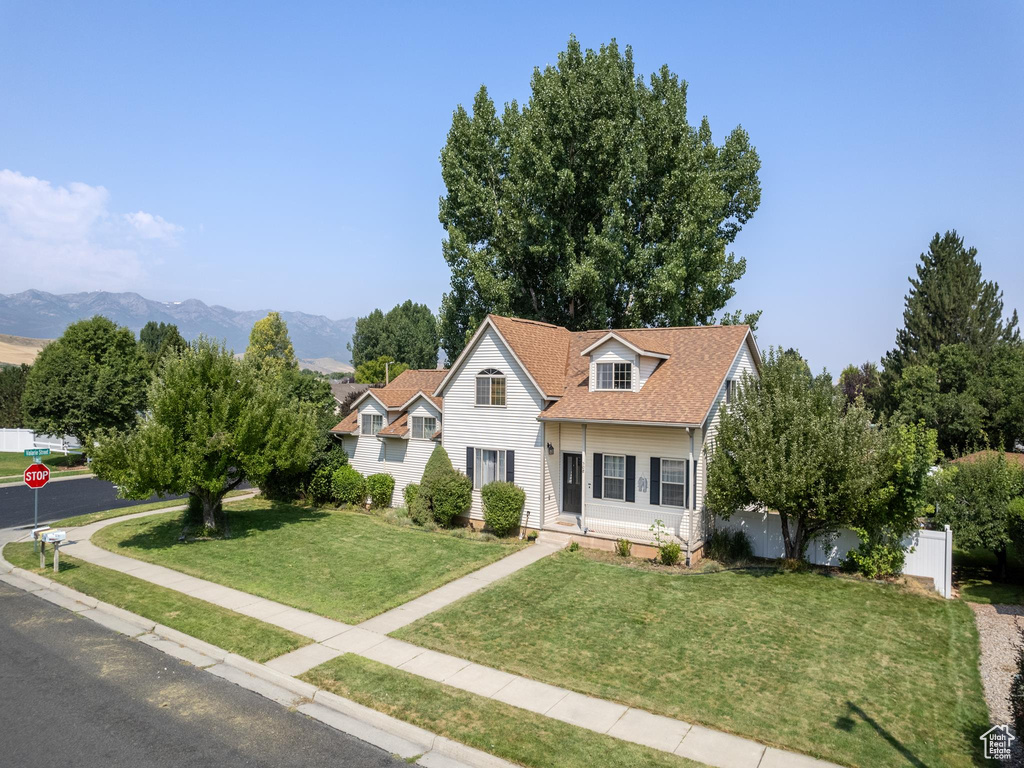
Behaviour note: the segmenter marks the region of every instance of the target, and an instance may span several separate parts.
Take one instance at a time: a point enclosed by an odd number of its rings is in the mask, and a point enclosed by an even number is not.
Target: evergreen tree
[[[941,236],[936,233],[916,269],[916,278],[910,278],[911,288],[905,300],[904,327],[897,332],[896,347],[886,357],[885,370],[897,378],[906,366],[921,362],[927,364],[943,345],[963,344],[972,350],[982,352],[990,350],[1000,341],[1019,341],[1016,309],[1008,321],[1003,319],[1003,299],[997,283],[983,280],[981,265],[977,260],[977,249],[965,247],[963,238],[954,229]]]
[[[27,364],[0,366],[0,428],[18,428],[23,427],[22,399],[30,368]]]
[[[187,346],[187,342],[181,335],[176,325],[172,323],[150,321],[140,330],[139,341],[147,357],[154,367],[161,361],[166,354],[171,353],[180,354]]]

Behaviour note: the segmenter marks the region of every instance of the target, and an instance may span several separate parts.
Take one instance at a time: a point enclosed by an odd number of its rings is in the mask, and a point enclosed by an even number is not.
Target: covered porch
[[[560,421],[544,423],[545,454],[543,530],[575,536],[613,540],[622,538],[642,544],[656,544],[659,535],[662,541],[678,541],[689,555],[701,549],[705,529],[702,512],[703,484],[702,437],[700,428]]]

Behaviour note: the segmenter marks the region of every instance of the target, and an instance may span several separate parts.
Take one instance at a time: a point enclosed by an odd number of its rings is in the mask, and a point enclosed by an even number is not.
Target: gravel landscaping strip
[[[974,613],[979,632],[981,653],[980,666],[986,701],[993,723],[1010,723],[1010,711],[1007,699],[1011,682],[1016,671],[1016,657],[1020,642],[1019,630],[1024,628],[1024,606],[1018,605],[968,603]]]

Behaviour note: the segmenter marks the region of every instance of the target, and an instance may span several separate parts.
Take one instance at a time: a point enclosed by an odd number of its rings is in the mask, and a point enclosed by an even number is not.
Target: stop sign
[[[25,484],[31,488],[37,489],[43,487],[48,483],[50,475],[50,471],[48,467],[43,464],[31,464],[24,470],[23,477]]]

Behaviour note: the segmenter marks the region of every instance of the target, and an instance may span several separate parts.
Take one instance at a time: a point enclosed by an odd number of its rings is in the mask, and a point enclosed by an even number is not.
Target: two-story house
[[[470,518],[482,519],[481,486],[494,480],[509,479],[525,490],[524,527],[650,542],[652,525],[661,520],[666,534],[683,542],[689,555],[701,549],[706,527],[702,513],[707,457],[721,407],[744,372],[757,375],[761,358],[748,326],[721,326],[573,332],[552,324],[488,315],[449,371],[407,373],[435,375],[438,383],[430,393],[422,385],[414,402],[401,375],[387,388],[372,391],[380,397],[361,400],[353,414],[338,427],[354,466],[362,472],[389,471],[399,484],[418,480],[430,450],[390,454],[385,446],[390,437],[381,433],[408,416],[407,409],[419,403],[435,406],[438,429],[431,439],[442,441],[455,467],[471,477],[475,486]],[[381,418],[367,430],[362,419],[375,413]]]

